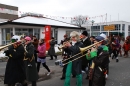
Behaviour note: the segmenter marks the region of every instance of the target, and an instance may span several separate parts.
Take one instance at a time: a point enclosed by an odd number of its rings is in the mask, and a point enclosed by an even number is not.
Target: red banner
[[[50,47],[49,41],[51,38],[51,26],[45,26],[45,39],[46,45],[46,49],[47,51]]]

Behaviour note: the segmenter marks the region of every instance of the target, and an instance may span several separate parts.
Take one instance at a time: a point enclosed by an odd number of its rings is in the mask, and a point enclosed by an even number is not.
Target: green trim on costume
[[[78,75],[76,75],[77,81],[76,86],[82,86],[82,75],[80,74]]]
[[[104,45],[103,48],[104,51],[108,51],[108,47]]]
[[[90,52],[90,56],[87,55],[89,54],[86,54],[87,61],[88,60],[90,60],[97,56],[97,51],[92,51],[94,52]]]
[[[67,65],[66,72],[66,76],[64,84],[64,86],[70,86],[70,81],[72,70],[72,62],[69,62]]]

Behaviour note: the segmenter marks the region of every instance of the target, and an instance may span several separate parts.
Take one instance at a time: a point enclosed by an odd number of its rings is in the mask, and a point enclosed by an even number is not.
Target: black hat
[[[87,31],[83,31],[82,34],[83,35],[88,36],[88,32]]]

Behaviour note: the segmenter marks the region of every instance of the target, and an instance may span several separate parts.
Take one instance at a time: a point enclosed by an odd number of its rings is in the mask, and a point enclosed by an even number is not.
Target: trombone
[[[91,45],[84,48],[80,48],[80,50],[81,52],[75,55],[70,57],[70,58],[63,60],[62,63],[65,62],[65,61],[70,59],[78,55],[83,53],[83,52],[87,50],[100,43],[104,41],[105,40],[101,40],[101,41],[95,43]],[[63,64],[63,66],[78,59],[86,55],[87,54],[85,54],[81,56],[72,60],[68,62]]]

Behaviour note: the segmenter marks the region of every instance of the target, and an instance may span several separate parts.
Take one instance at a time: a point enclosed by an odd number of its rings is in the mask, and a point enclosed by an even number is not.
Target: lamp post
[[[92,28],[91,26],[92,34],[90,35],[93,35],[93,25],[95,21],[94,20],[90,21],[92,22]],[[90,30],[90,32],[91,32],[91,31]]]

